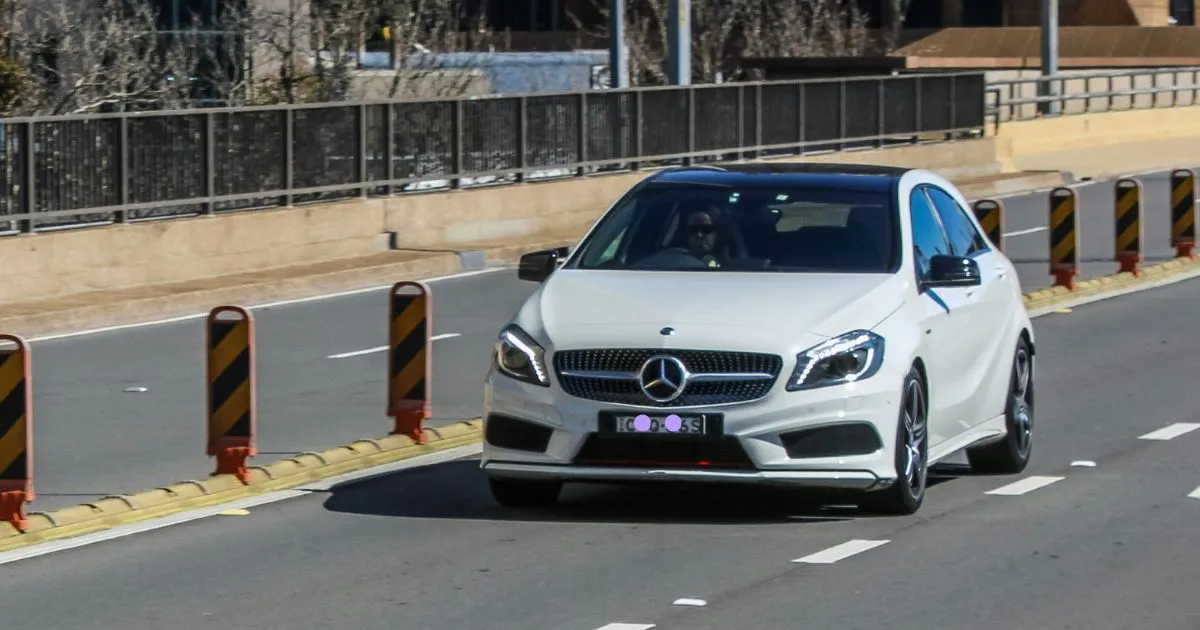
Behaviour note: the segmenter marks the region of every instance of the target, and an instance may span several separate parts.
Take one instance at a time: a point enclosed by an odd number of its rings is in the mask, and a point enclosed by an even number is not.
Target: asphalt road
[[[646,630],[778,630],[782,628],[1046,630],[1193,630],[1200,626],[1200,529],[1200,488],[1200,431],[1159,430],[1200,420],[1200,390],[1189,383],[1200,348],[1194,313],[1200,310],[1200,281],[1189,282],[1091,304],[1035,321],[1039,356],[1037,430],[1034,459],[1026,474],[1012,477],[971,476],[951,466],[942,471],[918,516],[890,518],[869,517],[847,508],[813,508],[795,495],[657,488],[571,490],[562,508],[539,513],[512,512],[494,505],[473,460],[454,461],[253,509],[244,516],[221,516],[0,566],[0,611],[23,627],[70,630],[345,628],[389,630],[408,628],[471,630]],[[677,605],[681,598],[703,601],[703,606]]]
[[[29,509],[44,510],[209,475],[213,465],[204,454],[205,408],[203,321],[195,320],[34,343],[36,487],[38,496]],[[259,464],[388,432],[391,422],[384,414],[385,353],[352,354],[386,344],[386,293],[377,292],[257,310],[259,349]],[[435,341],[432,426],[477,416],[482,404],[482,381],[495,335],[534,287],[517,280],[512,270],[435,282],[435,335],[458,335]],[[1028,290],[1048,286],[1047,194],[1007,198],[1007,251],[1017,260],[1022,283]],[[1112,255],[1112,183],[1104,182],[1079,187],[1084,259],[1102,261]],[[1152,259],[1169,259],[1167,174],[1144,178],[1148,242]],[[1112,273],[1115,262],[1087,262],[1082,277]]]

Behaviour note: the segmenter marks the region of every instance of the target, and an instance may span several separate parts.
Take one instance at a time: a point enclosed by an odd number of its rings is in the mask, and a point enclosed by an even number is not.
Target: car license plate
[[[701,436],[706,434],[705,417],[701,415],[687,415],[671,414],[666,416],[641,414],[622,414],[615,416],[615,432],[619,434],[684,435],[694,435]]]

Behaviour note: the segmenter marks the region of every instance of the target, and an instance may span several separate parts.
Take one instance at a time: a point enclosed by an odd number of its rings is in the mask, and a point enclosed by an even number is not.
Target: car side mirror
[[[519,262],[518,271],[518,279],[535,282],[544,282],[557,268],[560,262],[566,258],[568,251],[566,247],[547,250],[543,250],[522,255]]]
[[[935,255],[930,259],[929,277],[922,285],[927,288],[977,286],[981,284],[981,276],[978,264],[974,259],[963,257],[947,255]]]

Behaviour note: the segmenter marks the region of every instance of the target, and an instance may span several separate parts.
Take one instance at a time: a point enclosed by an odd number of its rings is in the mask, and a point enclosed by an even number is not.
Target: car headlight
[[[878,371],[882,363],[885,342],[881,336],[865,330],[856,330],[825,341],[797,355],[797,365],[786,386],[786,391],[796,391],[852,382],[868,378]]]
[[[510,325],[501,331],[493,353],[493,361],[496,368],[510,377],[536,385],[549,387],[549,380],[544,361],[544,349],[525,332],[515,325]]]

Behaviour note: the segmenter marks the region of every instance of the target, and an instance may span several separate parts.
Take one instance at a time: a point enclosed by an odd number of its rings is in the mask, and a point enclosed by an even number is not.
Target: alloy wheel
[[[1033,418],[1033,406],[1031,389],[1032,375],[1032,364],[1030,356],[1024,347],[1018,349],[1014,361],[1014,377],[1011,395],[1012,399],[1012,408],[1015,436],[1015,444],[1019,454],[1022,458],[1028,455],[1032,442]]]
[[[904,450],[904,475],[909,489],[914,497],[919,497],[924,491],[927,475],[925,451],[925,440],[927,413],[924,394],[919,382],[914,380],[910,382],[905,394],[903,418],[905,439]]]

